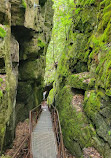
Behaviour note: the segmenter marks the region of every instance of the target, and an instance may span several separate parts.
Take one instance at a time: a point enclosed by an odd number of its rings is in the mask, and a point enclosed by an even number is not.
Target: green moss
[[[75,10],[75,14],[77,14],[82,10],[80,8],[76,8]]]
[[[110,138],[108,136],[108,131],[110,127],[110,118],[108,117],[108,113],[110,116],[110,110],[107,109],[106,102],[110,107],[110,102],[107,103],[107,97],[111,95],[111,43],[110,45],[111,37],[111,5],[110,0],[103,0],[102,2],[94,0],[77,0],[75,11],[73,17],[74,24],[70,29],[68,33],[68,38],[67,43],[65,46],[65,50],[61,53],[58,61],[58,65],[56,73],[55,82],[56,87],[53,87],[53,92],[54,96],[50,93],[51,98],[55,97],[55,102],[57,107],[59,111],[62,128],[64,139],[65,146],[69,149],[69,151],[78,157],[81,157],[82,153],[81,148],[92,146],[97,147],[101,153],[104,153],[103,149],[103,145],[96,135],[96,131],[99,136],[105,140],[103,143],[110,142]],[[83,111],[84,109],[85,115],[83,113],[77,112],[73,105],[71,105],[73,95],[71,91],[70,87],[87,90],[85,93],[84,104]],[[86,77],[80,77],[80,72],[90,72],[90,76]],[[84,81],[88,79],[89,83]],[[87,120],[86,115],[88,117],[89,123]]]
[[[87,114],[88,117],[92,119],[96,118],[95,117],[95,115],[100,109],[100,104],[101,106],[100,101],[98,95],[96,94],[94,90],[90,91],[85,93],[84,104],[84,110]]]
[[[106,95],[110,96],[111,98],[111,88],[106,90]]]
[[[82,148],[86,147],[91,146],[92,142],[92,136],[96,135],[95,134],[95,132],[92,126],[88,124],[87,119],[84,114],[80,112],[76,112],[76,110],[74,107],[73,109],[71,103],[73,95],[74,94],[72,94],[70,86],[65,86],[59,91],[56,97],[56,104],[59,111],[60,118],[62,129],[64,140],[65,145],[69,150],[70,152],[78,157],[80,157],[82,154],[82,152],[80,148],[82,147]],[[76,148],[78,145],[78,149]]]
[[[88,86],[90,88],[94,88],[95,87],[95,83],[96,79],[95,78],[91,78],[89,83]]]
[[[1,79],[0,77],[0,101],[1,103],[1,99],[3,95],[3,93],[1,89],[1,84],[3,81],[2,77]]]
[[[83,5],[84,6],[93,4],[97,1],[95,0],[79,0],[78,2],[77,0],[77,5]]]
[[[48,100],[47,98],[47,102],[49,105],[53,104],[54,100],[54,93],[52,88],[49,93]]]
[[[39,83],[41,81],[41,77],[42,77],[44,73],[45,58],[46,57],[42,56],[41,57],[33,61],[28,61],[30,62],[24,63],[24,64],[20,66],[20,79],[22,76],[22,79],[34,79],[38,80]]]
[[[96,84],[96,86],[100,86],[106,90],[110,88],[111,80],[111,69],[110,71],[111,67],[111,60],[110,62],[111,57],[111,53],[109,47],[106,51],[105,49],[103,54],[101,54],[101,58],[99,63],[96,69],[96,73],[99,74],[98,77]]]
[[[104,98],[105,96],[104,92],[100,91],[98,91],[97,94],[98,99]]]
[[[1,26],[0,28],[0,37],[3,38],[6,36],[6,32]]]
[[[74,88],[82,89],[86,90],[88,88],[88,84],[84,82],[85,78],[80,78],[80,75],[72,75],[70,76],[69,76],[67,80],[69,85]]]
[[[59,61],[57,69],[57,73],[55,74],[55,78],[59,79],[58,80],[58,82],[61,87],[65,85],[66,79],[69,75],[70,73],[71,72],[67,70],[69,69],[68,66],[69,68],[68,59],[69,59],[67,54],[66,51],[64,51]]]
[[[5,135],[6,127],[4,123],[6,123],[4,121],[5,119],[3,118],[5,117],[0,115],[0,144],[1,142],[0,147],[0,153],[1,151],[0,155],[2,153],[4,140]],[[2,112],[3,112],[3,111],[2,110]],[[1,117],[2,117],[2,118],[1,119]]]
[[[104,1],[100,2],[100,6],[106,7],[105,6],[107,7],[109,4],[110,6],[110,0],[102,0]]]
[[[25,0],[22,0],[22,6],[25,10],[27,8],[27,4]]]
[[[2,90],[0,90],[0,99],[3,95]]]
[[[107,24],[107,28],[105,29],[104,34],[102,35],[102,40],[103,42],[110,42],[111,38],[110,36],[111,36],[111,29],[110,29],[111,28],[111,20],[108,22],[108,24]],[[110,14],[111,15],[111,14]],[[111,16],[110,17],[111,17]]]

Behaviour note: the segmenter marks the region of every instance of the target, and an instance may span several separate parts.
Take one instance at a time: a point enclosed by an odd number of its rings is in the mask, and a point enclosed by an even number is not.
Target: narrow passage
[[[51,117],[51,115],[48,109],[48,106],[46,105],[42,107],[42,112],[39,119],[37,124],[33,132],[32,133],[31,140],[32,146],[32,150],[33,158],[56,158],[57,156],[57,148],[55,135],[53,129]]]

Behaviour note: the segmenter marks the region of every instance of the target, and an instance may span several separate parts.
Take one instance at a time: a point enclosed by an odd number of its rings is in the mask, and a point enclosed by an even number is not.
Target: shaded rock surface
[[[40,103],[42,98],[43,84],[44,77],[45,59],[46,52],[48,44],[50,40],[52,25],[53,12],[52,7],[53,2],[50,0],[44,1],[44,3],[40,4],[42,6],[38,7],[39,3],[38,0],[29,0],[24,3],[19,0],[12,0],[8,1],[0,0],[0,26],[4,31],[4,37],[0,37],[0,79],[3,78],[2,84],[1,84],[0,88],[2,96],[0,99],[0,155],[4,149],[11,144],[14,137],[14,131],[16,126],[19,121],[22,121],[28,117],[29,111],[31,109]]]

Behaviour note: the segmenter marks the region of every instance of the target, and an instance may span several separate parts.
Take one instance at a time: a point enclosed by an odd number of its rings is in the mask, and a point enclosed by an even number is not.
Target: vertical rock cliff
[[[0,150],[2,153],[3,146],[6,147],[11,144],[14,137],[14,131],[16,124],[20,121],[22,121],[28,117],[29,110],[36,106],[41,102],[42,98],[43,84],[44,80],[45,58],[47,47],[50,40],[52,25],[53,14],[52,5],[53,4],[51,0],[46,0],[42,1],[42,3],[37,0],[12,0],[8,1],[1,0],[0,3],[0,86],[0,145]]]
[[[53,88],[50,92],[49,97],[49,103],[54,102],[59,111],[64,139],[65,145],[70,152],[77,157],[80,158],[83,154],[84,149],[90,147],[95,147],[101,154],[105,158],[111,157],[111,4],[110,0],[79,0],[77,1],[75,0],[74,8],[72,14],[73,19],[73,23],[67,33],[66,42],[64,49],[61,53],[58,63],[53,84]]]

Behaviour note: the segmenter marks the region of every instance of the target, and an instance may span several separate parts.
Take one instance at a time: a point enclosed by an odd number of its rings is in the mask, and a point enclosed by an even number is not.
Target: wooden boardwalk
[[[53,129],[51,117],[51,115],[49,111],[47,106],[43,107],[43,110],[41,114],[37,124],[33,132],[32,133],[31,137],[32,151],[33,158],[57,158],[57,148],[55,135]]]

